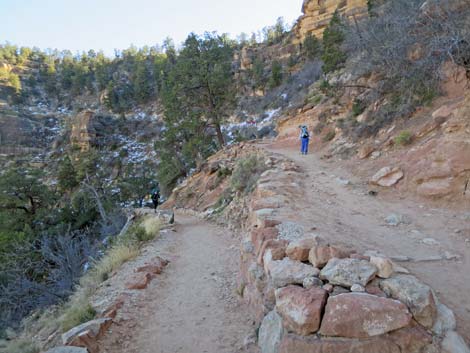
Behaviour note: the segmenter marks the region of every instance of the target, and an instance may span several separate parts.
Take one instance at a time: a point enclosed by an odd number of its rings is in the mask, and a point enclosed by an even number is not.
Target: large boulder
[[[321,268],[325,266],[328,262],[330,260],[334,258],[346,258],[350,256],[351,252],[350,250],[335,246],[323,245],[319,245],[311,248],[309,254],[308,259],[311,264],[316,267]]]
[[[274,288],[278,288],[286,286],[290,284],[298,284],[302,285],[305,278],[310,277],[317,277],[319,273],[319,270],[310,265],[298,261],[294,261],[288,258],[284,258],[283,260],[277,261],[270,261],[266,266],[269,278],[271,283]]]
[[[377,336],[370,339],[364,340],[337,338],[322,338],[315,336],[300,336],[292,334],[288,334],[283,337],[281,343],[279,353],[363,353],[404,353],[400,348],[400,347],[386,337],[382,336]]]
[[[388,296],[401,301],[408,306],[415,320],[426,328],[431,329],[433,326],[437,315],[436,302],[431,288],[421,282],[413,276],[400,274],[380,282],[380,287]]]
[[[283,334],[284,330],[283,328],[282,319],[274,309],[266,315],[263,320],[259,329],[258,344],[262,353],[279,353],[279,347]]]
[[[297,286],[288,286],[288,287],[277,289],[275,293],[276,299],[276,309],[284,320],[284,326],[289,330],[301,335],[308,335],[315,332],[319,329],[321,321],[321,317],[327,298],[327,292],[320,288],[314,287],[307,289]]]
[[[395,168],[389,167],[385,167],[380,170],[371,178],[370,183],[373,184],[386,187],[390,187],[396,184],[400,180],[402,179],[404,175],[403,171],[396,167]]]
[[[349,293],[335,296],[328,299],[323,320],[321,325],[320,334],[327,336],[354,338],[366,338],[381,335],[407,326],[410,322],[412,317],[407,308],[403,303],[392,299],[382,298],[363,293]]]
[[[332,258],[327,264],[320,273],[320,278],[328,280],[332,284],[350,288],[353,284],[359,284],[365,287],[375,276],[377,272],[377,268],[369,262],[365,260],[353,259],[349,258],[345,259]]]

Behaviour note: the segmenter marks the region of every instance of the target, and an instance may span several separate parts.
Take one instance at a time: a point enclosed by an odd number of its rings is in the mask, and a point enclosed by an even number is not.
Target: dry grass
[[[159,233],[161,228],[161,224],[158,218],[148,216],[142,221],[141,226],[145,231],[146,234],[148,238],[147,240],[150,240],[155,238]]]

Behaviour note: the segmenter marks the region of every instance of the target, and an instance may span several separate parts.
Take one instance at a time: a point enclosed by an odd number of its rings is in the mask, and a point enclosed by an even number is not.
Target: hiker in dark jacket
[[[157,209],[157,207],[159,203],[160,196],[158,191],[156,190],[152,193],[151,197],[154,208],[154,212],[156,213]]]
[[[309,139],[310,136],[308,131],[308,127],[304,125],[300,126],[299,125],[300,131],[300,137],[299,135],[301,142],[301,154],[306,155],[307,155],[308,151]]]

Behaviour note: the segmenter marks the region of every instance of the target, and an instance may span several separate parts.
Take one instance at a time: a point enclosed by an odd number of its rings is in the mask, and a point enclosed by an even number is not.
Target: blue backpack
[[[309,138],[309,134],[307,129],[308,128],[304,126],[300,129],[302,129],[301,136],[303,138]]]

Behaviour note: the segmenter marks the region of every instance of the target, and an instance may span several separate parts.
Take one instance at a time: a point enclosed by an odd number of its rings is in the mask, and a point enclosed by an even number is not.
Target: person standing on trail
[[[160,203],[160,185],[157,183],[150,194],[150,196],[152,200],[153,205],[153,209],[157,212],[157,208],[159,203]]]
[[[308,153],[309,138],[310,136],[308,131],[308,127],[305,125],[301,125],[300,127],[299,125],[300,131],[300,137],[299,135],[301,142],[301,154],[303,155],[307,155]]]
[[[159,203],[160,195],[158,190],[154,190],[152,193],[151,197],[155,213],[157,212],[157,208]]]

